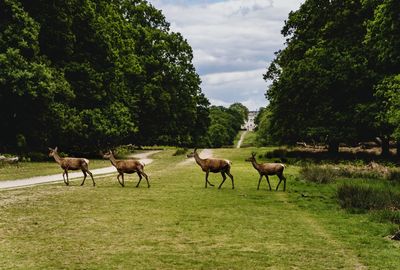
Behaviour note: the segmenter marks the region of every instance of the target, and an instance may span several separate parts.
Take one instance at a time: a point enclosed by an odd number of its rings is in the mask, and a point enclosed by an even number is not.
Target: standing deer
[[[116,160],[113,153],[110,149],[109,152],[105,153],[103,156],[103,158],[109,159],[112,164],[117,170],[119,174],[118,173],[117,179],[121,186],[124,187],[124,173],[130,174],[136,172],[139,177],[139,181],[135,187],[139,187],[139,185],[142,179],[142,176],[144,176],[147,182],[148,188],[150,187],[148,177],[144,172],[144,168],[145,164],[143,162],[136,160]],[[120,180],[120,175],[122,179],[122,183]]]
[[[84,185],[85,180],[87,176],[88,173],[92,179],[93,183],[93,186],[95,186],[95,181],[94,181],[92,173],[88,170],[89,160],[84,158],[61,158],[58,154],[58,147],[55,147],[55,149],[49,148],[49,157],[54,157],[55,161],[59,164],[64,171],[63,176],[64,183],[68,186],[69,185],[68,170],[80,170],[84,173],[84,178],[80,186]],[[65,176],[66,174],[66,178],[65,180]]]
[[[284,164],[276,163],[268,163],[258,164],[255,157],[256,153],[253,152],[250,157],[245,160],[246,161],[251,162],[254,168],[259,172],[260,176],[258,184],[257,190],[259,190],[260,184],[263,176],[265,176],[269,186],[269,190],[271,190],[271,186],[269,180],[268,175],[277,175],[280,180],[276,188],[276,192],[278,189],[280,184],[284,179],[284,190],[283,188],[284,192],[286,188],[286,179],[283,174],[283,171],[285,167]]]
[[[211,185],[209,186],[215,186],[208,181],[209,172],[216,173],[220,172],[223,178],[223,180],[219,186],[218,188],[220,189],[226,179],[226,174],[231,178],[232,184],[232,189],[234,189],[234,180],[232,174],[230,173],[231,165],[231,161],[223,159],[219,159],[209,158],[204,159],[200,158],[200,157],[197,152],[197,149],[194,149],[194,157],[196,162],[202,169],[206,174],[205,179],[205,188],[207,188],[207,184]]]

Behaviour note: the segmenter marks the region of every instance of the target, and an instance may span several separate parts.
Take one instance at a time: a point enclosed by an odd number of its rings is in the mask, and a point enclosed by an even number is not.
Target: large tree
[[[287,47],[277,53],[276,58],[269,67],[264,79],[273,81],[266,94],[270,102],[270,131],[274,140],[286,143],[292,143],[300,139],[327,140],[331,151],[337,151],[339,142],[353,142],[374,134],[373,124],[365,125],[370,122],[371,118],[365,119],[364,109],[363,105],[373,101],[373,74],[369,68],[368,59],[364,52],[365,22],[371,14],[371,9],[366,6],[359,0],[352,1],[326,0],[306,0],[299,10],[290,13],[282,32],[287,39]]]
[[[209,102],[201,92],[199,78],[192,64],[192,50],[186,40],[178,33],[171,32],[169,26],[161,12],[144,0],[93,0],[49,1],[8,0],[0,2],[0,68],[1,122],[2,130],[8,130],[1,136],[0,143],[14,150],[19,145],[24,145],[29,149],[43,149],[45,145],[54,144],[78,151],[93,151],[99,148],[128,142],[136,144],[192,144],[204,137],[209,124],[208,111]]]

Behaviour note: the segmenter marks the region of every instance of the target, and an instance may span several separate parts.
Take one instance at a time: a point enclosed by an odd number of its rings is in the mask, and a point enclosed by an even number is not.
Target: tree
[[[368,21],[367,28],[367,33],[365,37],[365,41],[370,51],[370,62],[376,72],[379,82],[377,82],[375,89],[375,94],[376,100],[371,109],[376,120],[375,122],[380,136],[383,140],[382,147],[382,154],[386,156],[389,152],[389,139],[393,137],[397,140],[398,148],[397,154],[400,155],[400,139],[398,131],[399,130],[398,113],[399,108],[398,97],[400,66],[400,42],[398,38],[400,34],[400,22],[399,18],[400,10],[400,5],[399,1],[389,0],[371,1],[375,8],[373,17]]]
[[[327,138],[330,151],[337,153],[339,142],[354,142],[363,138],[368,134],[373,137],[374,131],[372,125],[366,126],[361,123],[360,119],[362,105],[373,101],[373,77],[368,66],[368,60],[365,54],[363,41],[366,33],[364,25],[371,11],[363,5],[361,1],[328,1],[306,0],[299,10],[289,14],[289,18],[285,23],[282,33],[287,39],[287,47],[277,53],[276,58],[269,67],[264,78],[273,81],[266,94],[270,102],[270,129],[272,138],[282,143],[294,143],[299,139],[312,139],[317,141]]]

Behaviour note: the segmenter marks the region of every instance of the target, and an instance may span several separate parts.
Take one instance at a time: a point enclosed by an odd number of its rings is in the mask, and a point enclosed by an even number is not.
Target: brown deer
[[[231,165],[231,161],[223,159],[219,159],[209,158],[204,159],[200,158],[200,157],[197,152],[197,149],[194,149],[194,152],[193,152],[196,163],[199,165],[206,174],[205,179],[205,188],[207,188],[207,184],[211,185],[209,186],[215,186],[208,181],[208,177],[210,172],[214,173],[218,173],[220,172],[223,178],[223,180],[219,186],[218,188],[220,189],[226,179],[226,174],[231,178],[232,184],[232,189],[234,189],[234,180],[232,174],[230,173]]]
[[[61,158],[58,153],[58,149],[56,146],[55,149],[49,148],[49,157],[54,157],[55,161],[59,164],[64,171],[63,176],[64,183],[68,186],[69,185],[68,170],[80,170],[84,173],[84,178],[80,186],[84,185],[85,180],[87,176],[88,173],[92,179],[93,183],[93,186],[95,186],[95,181],[94,181],[92,173],[88,170],[89,160],[84,158]],[[66,174],[66,178],[65,180],[65,176]]]
[[[124,173],[131,174],[136,172],[139,177],[139,181],[135,187],[139,187],[139,185],[142,179],[142,176],[144,176],[147,182],[148,188],[150,188],[148,177],[144,172],[144,168],[145,164],[143,162],[136,160],[116,160],[113,153],[110,149],[108,153],[103,154],[103,158],[109,159],[112,164],[117,170],[119,174],[118,173],[117,179],[121,186],[124,187]],[[122,178],[122,182],[120,181],[120,177]]]
[[[284,164],[278,163],[266,163],[258,164],[255,157],[256,153],[253,152],[250,157],[245,160],[246,161],[251,162],[254,168],[259,172],[260,176],[258,184],[257,190],[259,190],[260,184],[263,176],[265,176],[269,186],[269,190],[271,190],[271,187],[268,176],[277,175],[280,180],[276,188],[276,192],[277,191],[282,180],[284,181],[284,190],[283,188],[284,192],[286,188],[286,179],[283,174],[284,168],[285,168]]]

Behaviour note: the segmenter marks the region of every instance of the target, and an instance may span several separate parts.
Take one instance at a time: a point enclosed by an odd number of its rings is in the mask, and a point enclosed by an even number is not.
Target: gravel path
[[[244,131],[241,135],[240,140],[239,140],[236,148],[240,148],[245,136],[247,132],[248,131]]]
[[[0,181],[0,189],[9,189],[20,188],[35,185],[47,183],[58,182],[63,182],[62,172],[61,170],[60,174],[44,176],[41,176],[23,179],[13,180]],[[105,176],[111,174],[117,173],[115,167],[111,166],[108,167],[90,170],[93,174],[94,178],[100,176]],[[147,158],[150,156],[160,151],[150,151],[145,153],[135,154],[131,156],[140,160],[147,165],[153,162],[153,159]],[[83,180],[83,175],[81,171],[77,172],[73,172],[69,173],[69,179],[71,180],[75,178],[82,178]],[[90,182],[89,184],[91,185],[91,180],[89,176],[86,180]]]

